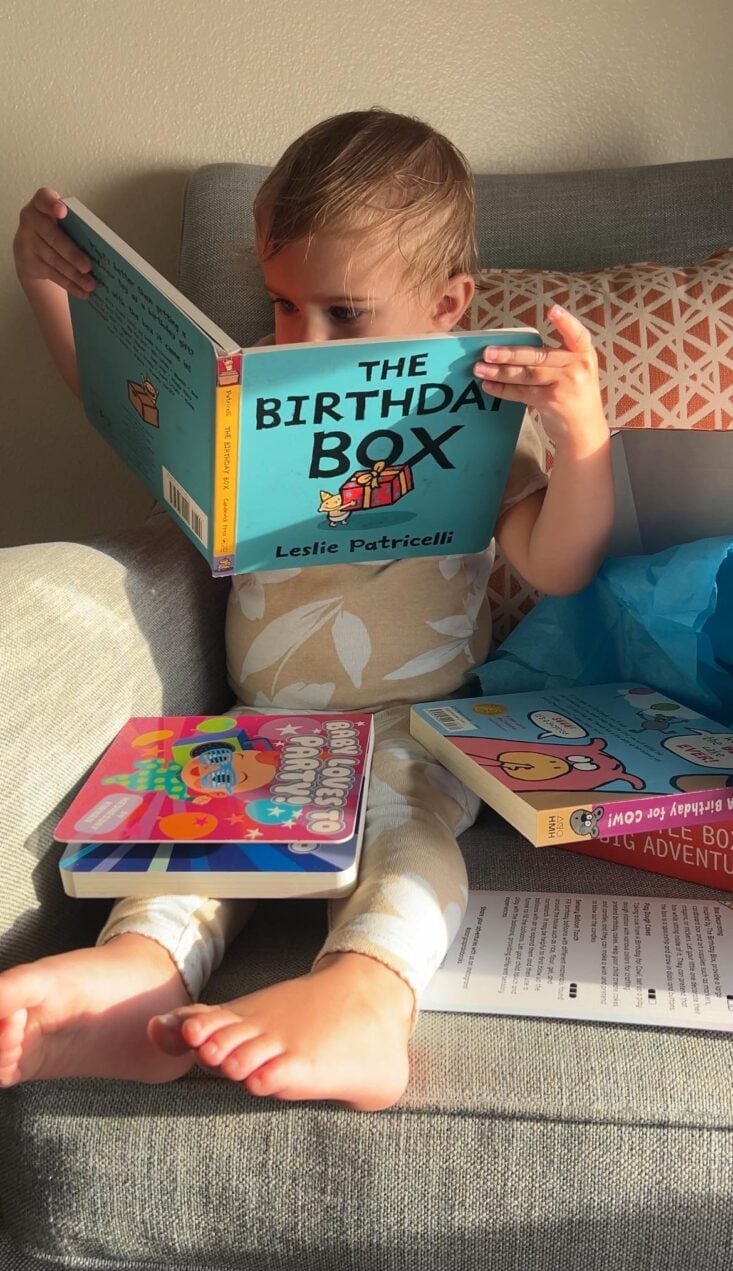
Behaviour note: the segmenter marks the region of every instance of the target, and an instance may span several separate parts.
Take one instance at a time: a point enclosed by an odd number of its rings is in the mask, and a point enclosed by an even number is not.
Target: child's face
[[[270,259],[260,260],[265,286],[275,305],[275,343],[321,342],[356,337],[397,337],[452,330],[472,297],[473,283],[468,275],[460,275],[428,288],[418,289],[404,278],[404,262],[397,252],[392,253],[321,234],[286,246]]]

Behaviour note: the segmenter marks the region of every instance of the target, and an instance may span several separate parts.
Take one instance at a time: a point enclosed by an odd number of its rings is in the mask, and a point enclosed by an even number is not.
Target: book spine
[[[559,845],[565,850],[714,888],[733,892],[733,821],[725,823],[706,824],[647,834],[620,835],[609,838],[588,839]]]
[[[214,453],[213,494],[212,502],[213,514],[212,571],[218,575],[229,575],[234,572],[236,563],[236,524],[239,457],[239,435],[242,359],[241,354],[223,355],[217,358]]]
[[[651,794],[643,798],[603,801],[603,790],[589,791],[587,802],[537,811],[535,842],[537,846],[559,846],[588,837],[609,838],[619,834],[660,834],[682,826],[694,826],[733,821],[733,787],[723,787],[671,794]]]

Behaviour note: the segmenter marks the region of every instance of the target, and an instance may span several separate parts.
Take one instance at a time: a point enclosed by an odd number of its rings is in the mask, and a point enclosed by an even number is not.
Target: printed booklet
[[[577,1019],[669,1027],[733,1031],[733,913],[727,903],[712,899],[663,899],[638,896],[581,895],[532,892],[472,891],[459,933],[421,999],[421,1009]]]
[[[218,897],[325,896],[352,891],[357,879],[373,739],[372,717],[367,714],[233,714],[219,717],[198,716],[133,718],[120,731],[58,824],[54,837],[69,845],[59,862],[64,889],[71,895],[105,897],[199,892]]]
[[[84,406],[90,420],[202,552],[215,576],[299,566],[479,552],[490,542],[525,408],[484,393],[471,369],[488,343],[541,346],[540,334],[529,328],[396,339],[348,339],[309,345],[259,346],[243,350],[74,197],[60,226],[92,260],[96,287],[87,300],[69,298]]]
[[[410,728],[414,737],[537,847],[733,820],[733,731],[647,687],[634,684],[617,684],[449,700],[412,707]]]

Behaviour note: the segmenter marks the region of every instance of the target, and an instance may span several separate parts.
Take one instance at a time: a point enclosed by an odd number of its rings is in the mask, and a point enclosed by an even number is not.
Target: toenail
[[[163,1026],[170,1029],[179,1027],[180,1022],[179,1017],[174,1013],[169,1013],[157,1017],[159,1023]]]

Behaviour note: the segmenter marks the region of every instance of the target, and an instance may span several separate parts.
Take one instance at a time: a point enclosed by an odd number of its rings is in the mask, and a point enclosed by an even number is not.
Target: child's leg
[[[458,931],[466,906],[468,885],[464,860],[455,838],[475,821],[481,801],[436,761],[409,734],[408,711],[394,707],[375,715],[376,742],[369,798],[368,827],[358,887],[347,899],[331,902],[329,909],[329,933],[315,965],[328,954],[354,952],[376,959],[398,974],[414,992],[416,1014],[418,998],[438,967]]]
[[[336,1099],[364,1109],[384,1108],[398,1099],[407,1081],[407,1046],[419,994],[439,964],[461,921],[467,893],[465,867],[455,837],[475,819],[479,801],[410,739],[405,709],[391,709],[376,716],[377,735],[359,885],[350,898],[331,905],[331,930],[310,974],[244,997],[223,1006],[183,1008],[166,1021],[154,1021],[153,1035],[170,1055],[194,1046],[201,1062],[236,1081],[244,1081],[251,1092],[285,1098]]]
[[[171,1080],[185,1072],[193,1060],[190,1055],[171,1058],[151,1042],[147,1033],[150,1018],[194,1000],[220,959],[225,946],[242,926],[252,908],[251,902],[222,902],[196,896],[120,900],[115,906],[95,948],[75,950],[10,969],[0,976],[0,1087],[26,1080],[68,1076],[120,1077],[151,1082]]]
[[[190,1000],[195,1002],[215,969],[219,966],[227,946],[243,928],[254,907],[253,900],[223,900],[194,895],[166,896],[130,897],[117,901],[96,943],[101,946],[124,933],[133,933],[155,942],[168,952],[179,973]]]

